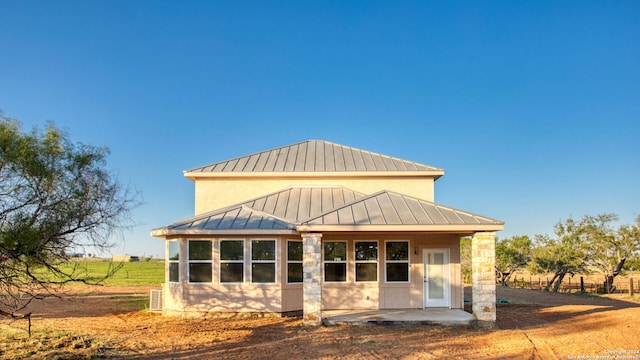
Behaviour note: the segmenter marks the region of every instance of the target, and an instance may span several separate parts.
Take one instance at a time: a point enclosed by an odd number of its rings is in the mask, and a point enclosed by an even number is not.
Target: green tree
[[[635,258],[640,250],[640,215],[636,219],[636,224],[630,225],[623,225],[615,229],[611,224],[619,219],[618,215],[614,214],[602,214],[595,216],[584,216],[581,223],[582,231],[582,238],[588,253],[586,260],[588,266],[603,274],[605,279],[604,284],[605,292],[613,292],[615,289],[613,285],[614,278],[622,272],[626,261]]]
[[[508,283],[512,275],[518,270],[526,267],[531,259],[532,240],[527,236],[523,236],[515,236],[506,239],[498,240],[496,244],[496,276],[498,280],[504,286],[508,286]]]
[[[461,267],[461,271],[464,285],[471,283],[472,273],[472,264],[471,257],[472,239],[469,237],[464,237],[460,239],[460,249]]]
[[[582,240],[582,229],[581,224],[569,217],[565,222],[559,222],[554,227],[554,232],[557,238],[552,238],[546,235],[536,235],[536,245],[532,253],[532,261],[529,269],[534,273],[554,273],[552,279],[548,281],[545,290],[548,291],[552,288],[554,292],[557,292],[566,274],[587,273],[588,269],[585,262],[588,255]]]
[[[90,276],[79,266],[69,268],[59,266],[70,261],[70,253],[86,247],[104,249],[113,246],[114,236],[130,223],[130,210],[139,204],[138,194],[122,186],[114,175],[105,170],[108,149],[71,142],[67,135],[50,123],[43,129],[35,128],[30,132],[23,133],[18,121],[7,118],[0,111],[0,294],[0,315],[18,317],[17,312],[25,308],[33,299],[51,295],[55,286],[70,282],[94,283],[101,280]],[[117,269],[113,266],[104,276],[110,275]]]

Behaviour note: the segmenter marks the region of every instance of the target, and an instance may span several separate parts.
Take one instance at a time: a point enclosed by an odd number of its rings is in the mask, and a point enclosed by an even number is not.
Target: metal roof
[[[361,198],[315,217],[304,220],[303,225],[481,225],[492,225],[503,224],[501,221],[424,200],[406,195],[385,190],[380,192]]]
[[[444,170],[439,168],[355,148],[320,140],[309,140],[290,145],[260,152],[188,170],[184,173],[285,173],[349,172],[435,172],[437,176],[443,175]]]
[[[365,194],[351,190],[341,186],[293,186],[283,190],[261,197],[242,203],[242,205],[261,211],[286,220],[292,223],[296,223],[309,218],[314,217],[365,196]]]
[[[368,196],[342,187],[322,187],[296,186],[239,204],[192,217],[152,231],[153,236],[162,236],[184,234],[218,234],[241,233],[259,234],[292,233],[299,231],[396,231],[400,230],[427,231],[461,231],[502,230],[503,222],[413,197],[385,190]]]
[[[243,205],[242,204],[203,214],[190,218],[179,221],[166,227],[173,230],[232,230],[261,229],[292,229],[293,225],[286,221],[269,214],[248,207]]]

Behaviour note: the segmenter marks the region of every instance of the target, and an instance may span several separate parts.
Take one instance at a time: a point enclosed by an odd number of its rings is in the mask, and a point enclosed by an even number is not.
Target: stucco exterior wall
[[[449,249],[450,255],[449,263],[450,299],[451,308],[463,308],[463,285],[461,281],[459,235],[453,234],[422,234],[405,235],[397,234],[343,235],[325,234],[322,241],[331,241],[348,240],[348,248],[352,251],[348,254],[347,277],[347,283],[323,283],[323,291],[322,295],[323,309],[378,309],[423,308],[424,291],[423,286],[424,270],[422,254],[422,249],[435,248],[444,248]],[[385,283],[385,274],[384,247],[385,241],[400,241],[405,240],[409,241],[410,254],[410,271],[408,283]],[[378,283],[356,283],[354,273],[355,263],[353,251],[356,241],[374,241],[377,240],[379,249]]]
[[[306,178],[252,178],[203,178],[195,180],[195,214],[199,214],[242,202],[284,189],[293,185],[316,186],[342,186],[368,195],[383,190],[391,190],[430,201],[434,201],[434,179],[430,177],[403,178],[395,177],[369,177],[347,178],[330,177]]]
[[[424,295],[423,286],[424,271],[422,250],[426,248],[447,248],[450,252],[450,296],[451,308],[463,308],[463,286],[461,282],[460,267],[459,234],[397,234],[387,233],[356,235],[347,233],[339,234],[324,233],[321,241],[347,241],[347,281],[342,283],[322,282],[322,309],[375,309],[422,308]],[[287,284],[287,240],[303,241],[293,236],[275,238],[277,243],[276,274],[276,284],[254,284],[250,282],[249,261],[245,255],[245,282],[240,284],[219,284],[218,240],[223,239],[245,239],[246,254],[250,254],[249,241],[257,237],[223,237],[206,239],[213,240],[213,281],[209,283],[188,283],[188,239],[184,238],[180,239],[180,261],[179,265],[180,277],[178,283],[166,282],[164,288],[164,314],[169,315],[189,316],[209,312],[249,312],[282,313],[301,311],[303,307],[303,283]],[[408,283],[385,283],[385,241],[409,241],[410,274]],[[378,241],[378,282],[355,282],[355,241]],[[166,273],[168,278],[168,264],[167,260]],[[200,237],[192,239],[204,239]]]
[[[173,315],[188,316],[205,312],[250,312],[283,313],[302,310],[302,284],[287,284],[286,259],[286,238],[233,237],[213,238],[199,237],[195,238],[179,238],[180,247],[179,282],[168,282],[169,262],[166,261],[163,311],[165,315]],[[250,282],[250,262],[245,255],[249,253],[251,239],[275,239],[277,252],[276,261],[276,282],[268,284],[255,284]],[[219,283],[220,260],[218,254],[218,242],[222,239],[245,239],[244,283]],[[202,240],[212,240],[212,269],[213,281],[209,283],[190,283],[188,279],[188,240]]]

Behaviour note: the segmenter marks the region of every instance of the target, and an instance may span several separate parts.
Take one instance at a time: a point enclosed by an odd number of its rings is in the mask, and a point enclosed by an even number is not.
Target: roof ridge
[[[363,196],[364,197],[359,198],[347,203],[338,206],[319,214],[315,216],[310,217],[306,219],[296,223],[297,224],[303,224],[312,220],[319,218],[328,214],[353,205],[358,202],[360,202],[378,195],[387,191],[388,190],[382,190],[372,194]]]
[[[240,207],[244,209],[249,209],[255,212],[286,224],[288,229],[295,229],[295,224],[291,222],[276,215],[260,210],[254,208],[246,205],[244,204],[240,204]]]

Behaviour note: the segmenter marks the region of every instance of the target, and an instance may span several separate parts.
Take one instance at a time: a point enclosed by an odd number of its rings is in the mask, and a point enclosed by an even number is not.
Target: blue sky
[[[623,223],[631,223],[640,212],[640,21],[640,2],[630,1],[68,1],[0,1],[0,107],[7,116],[21,120],[26,130],[51,120],[78,142],[111,148],[108,167],[143,194],[145,204],[133,211],[136,226],[113,252],[163,257],[163,240],[151,238],[148,231],[193,214],[193,183],[182,176],[182,170],[309,139],[321,139],[444,168],[446,175],[436,182],[436,202],[506,221],[505,230],[497,236],[551,234],[554,223],[567,218],[610,212],[619,214]]]

